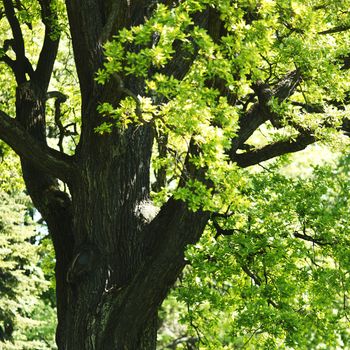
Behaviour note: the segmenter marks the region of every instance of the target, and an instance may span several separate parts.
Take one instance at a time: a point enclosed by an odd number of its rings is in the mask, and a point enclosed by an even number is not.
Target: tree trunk
[[[150,160],[152,145],[152,134],[149,127],[142,127],[122,133],[114,133],[110,136],[102,136],[94,135],[90,142],[81,143],[80,151],[76,156],[76,163],[79,170],[73,177],[69,187],[72,198],[60,190],[57,179],[45,173],[32,162],[22,157],[22,168],[28,191],[34,203],[46,221],[55,246],[58,318],[57,341],[59,349],[155,349],[157,329],[157,309],[164,298],[171,283],[161,286],[162,292],[153,295],[148,301],[147,312],[139,308],[140,296],[147,294],[137,280],[139,271],[148,264],[146,254],[150,252],[152,235],[145,239],[149,225],[142,212],[149,203],[149,182]],[[17,119],[33,137],[45,145],[45,94],[33,83],[29,82],[19,86],[17,94]],[[146,273],[142,273],[141,278],[147,281],[148,277]],[[90,112],[96,114],[96,109],[92,108]],[[153,272],[148,268],[148,274]]]
[[[147,126],[141,126],[123,131],[114,131],[111,135],[95,136],[88,142],[82,141],[76,160],[80,173],[71,184],[73,215],[73,228],[75,244],[73,256],[67,275],[69,285],[67,315],[65,319],[66,339],[63,349],[69,350],[78,349],[146,349],[151,350],[156,348],[157,321],[157,310],[185,264],[183,255],[186,245],[197,240],[203,231],[208,214],[189,212],[184,203],[171,200],[150,223],[146,219],[148,215],[143,212],[151,209],[149,200],[150,178],[150,159],[152,147],[152,130]],[[91,107],[89,120],[93,120],[97,108]],[[197,223],[190,227],[189,222]]]
[[[94,141],[84,144],[79,155],[79,163],[80,175],[71,186],[73,209],[73,229],[76,243],[72,262],[67,276],[69,285],[67,328],[70,326],[66,349],[98,349],[104,341],[104,335],[107,331],[112,313],[117,308],[123,307],[124,298],[123,291],[134,277],[144,259],[144,253],[141,236],[145,224],[137,208],[149,199],[149,168],[152,140],[149,128],[140,128],[127,131],[125,135],[98,136],[94,134]],[[124,345],[122,340],[127,334],[117,334],[118,345],[111,340],[111,344],[102,348],[110,349],[141,348],[142,334],[134,334]],[[156,326],[153,315],[145,327],[145,334],[151,338],[155,338],[155,329],[148,329]],[[131,340],[138,343],[133,347],[127,344]],[[154,343],[155,339],[147,339],[146,344]],[[116,323],[113,335],[119,327]],[[148,344],[147,349],[153,349]],[[91,113],[96,113],[95,108]]]
[[[108,101],[117,105],[123,97],[118,95],[118,87],[112,79],[104,88],[96,83],[94,77],[103,60],[102,42],[112,35],[117,28],[140,23],[151,6],[153,1],[132,1],[66,0],[71,29],[75,60],[80,83],[82,102],[82,129],[80,141],[74,156],[68,156],[47,147],[46,138],[45,106],[49,81],[59,41],[50,36],[48,21],[44,44],[35,72],[30,66],[27,72],[19,69],[20,65],[12,65],[18,84],[16,98],[16,122],[2,112],[2,138],[12,146],[21,157],[23,174],[29,194],[46,222],[55,247],[58,324],[56,339],[59,350],[152,350],[156,348],[157,321],[157,311],[185,264],[184,253],[187,245],[198,240],[208,220],[208,213],[189,211],[185,203],[170,199],[160,210],[154,219],[150,221],[148,211],[155,212],[149,200],[150,182],[150,160],[153,143],[153,133],[150,126],[137,126],[122,130],[115,128],[111,134],[100,136],[93,130],[103,121],[97,111],[98,104],[102,101]],[[25,62],[24,48],[14,10],[7,0],[7,14],[13,21],[13,31],[19,44],[16,54]],[[133,93],[142,95],[144,91],[144,81],[130,78],[125,83]],[[69,193],[62,191],[58,178],[68,185]],[[53,10],[48,0],[43,2],[46,11]]]

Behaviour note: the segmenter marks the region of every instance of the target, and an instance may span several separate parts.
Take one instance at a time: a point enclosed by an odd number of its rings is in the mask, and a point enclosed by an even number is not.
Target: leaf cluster
[[[318,349],[323,347],[329,349],[344,348],[350,344],[349,331],[349,231],[348,227],[349,189],[347,178],[349,174],[349,157],[344,157],[337,166],[315,167],[313,174],[306,178],[292,178],[284,176],[275,171],[258,173],[251,177],[249,188],[244,194],[248,199],[247,205],[238,207],[224,215],[214,217],[205,235],[198,244],[188,249],[187,256],[189,265],[181,284],[175,292],[179,300],[188,307],[188,312],[184,318],[194,336],[199,334],[200,349],[234,349],[238,348],[257,349]]]
[[[349,86],[349,70],[344,68],[344,59],[348,54],[348,37],[344,31],[331,30],[349,22],[346,4],[333,3],[330,9],[317,1],[306,2],[302,1],[222,1],[186,0],[172,6],[158,5],[152,16],[140,25],[122,29],[105,47],[106,63],[97,73],[96,81],[102,85],[114,79],[118,82],[121,95],[126,95],[118,104],[102,101],[98,110],[107,120],[95,129],[101,134],[112,132],[113,128],[123,130],[143,124],[150,124],[158,137],[153,159],[154,172],[163,172],[163,183],[159,185],[155,200],[174,194],[177,198],[188,201],[192,209],[222,210],[228,194],[235,191],[234,181],[225,181],[225,173],[230,180],[239,176],[230,156],[232,146],[241,131],[241,122],[256,105],[270,115],[272,127],[265,127],[271,141],[296,140],[299,131],[310,133],[317,140],[325,140],[332,142],[347,114],[347,93]],[[283,77],[295,70],[300,76],[297,86],[274,97]],[[189,150],[189,164],[195,168],[206,170],[205,179],[195,180],[185,172],[186,155]],[[137,78],[145,84],[143,92],[136,96],[129,89],[128,83]],[[203,18],[214,17],[217,26],[203,24]],[[257,147],[252,136],[245,146]],[[214,194],[222,193],[222,197],[211,201]],[[195,144],[196,152],[190,151],[189,144]],[[160,145],[159,139],[166,139],[165,145]],[[175,190],[180,182],[182,188]]]

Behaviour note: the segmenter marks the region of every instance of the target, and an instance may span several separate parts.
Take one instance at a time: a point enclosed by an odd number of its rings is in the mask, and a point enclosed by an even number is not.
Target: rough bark
[[[45,102],[46,98],[42,91],[39,87],[29,83],[25,83],[17,88],[16,119],[28,133],[28,137],[34,138],[37,142],[31,151],[36,153],[31,159],[20,151],[23,176],[25,181],[28,192],[32,199],[34,204],[45,220],[47,224],[54,244],[56,259],[56,268],[55,272],[56,278],[58,321],[57,340],[59,344],[66,331],[63,327],[67,306],[67,288],[66,277],[68,265],[72,257],[73,238],[72,227],[72,214],[71,201],[69,195],[61,190],[57,179],[49,173],[45,171],[46,169],[42,165],[50,161],[50,152],[47,152],[46,161],[41,162],[36,156],[40,153],[35,151],[37,147],[46,148],[45,133]],[[61,179],[68,180],[68,176]],[[69,167],[72,172],[73,168]]]

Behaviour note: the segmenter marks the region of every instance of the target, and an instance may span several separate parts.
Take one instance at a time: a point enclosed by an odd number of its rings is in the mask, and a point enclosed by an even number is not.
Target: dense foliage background
[[[1,144],[3,157],[0,167],[1,178],[0,187],[0,289],[0,343],[2,349],[14,350],[23,349],[54,349],[55,311],[54,282],[52,278],[53,256],[52,247],[40,225],[32,220],[35,210],[32,206],[29,199],[25,194],[24,186],[20,175],[18,159],[8,148]]]

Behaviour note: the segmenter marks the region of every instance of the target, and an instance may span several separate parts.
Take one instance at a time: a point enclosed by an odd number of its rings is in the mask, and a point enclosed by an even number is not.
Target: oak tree
[[[198,241],[211,217],[224,213],[232,203],[239,202],[238,190],[246,186],[242,169],[290,152],[296,152],[319,140],[337,137],[349,127],[346,119],[349,81],[349,56],[347,31],[349,27],[348,1],[326,1],[247,0],[225,1],[188,0],[180,1],[130,0],[126,1],[98,0],[37,0],[3,0],[1,5],[2,47],[0,58],[5,79],[1,84],[0,138],[20,156],[23,175],[29,195],[46,222],[55,248],[58,322],[57,341],[58,349],[156,349],[157,310],[185,265],[184,253],[187,246]],[[79,143],[65,150],[63,140],[70,128],[61,121],[61,111],[70,91],[51,91],[52,74],[67,67],[54,65],[60,52],[59,40],[63,33],[71,40],[81,102]],[[48,146],[49,131],[47,107],[51,99],[55,100],[53,120],[58,131],[59,149]],[[253,143],[252,135],[259,130],[267,134],[263,143]]]

